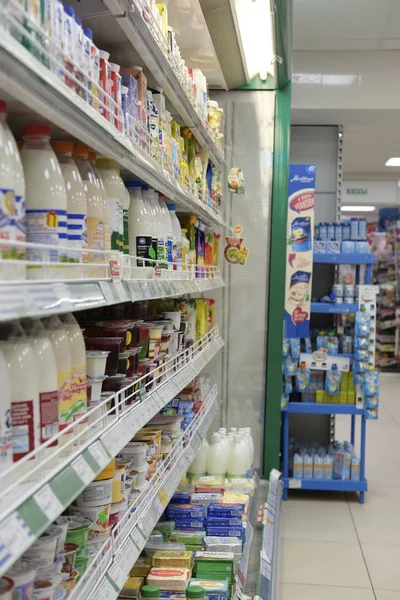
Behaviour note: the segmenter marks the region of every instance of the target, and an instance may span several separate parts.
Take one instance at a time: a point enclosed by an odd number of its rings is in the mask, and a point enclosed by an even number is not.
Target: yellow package
[[[161,28],[166,44],[166,50],[168,50],[168,16],[167,5],[165,4],[156,4],[157,7],[161,18]]]
[[[215,234],[214,232],[213,237],[213,264],[214,266],[218,266],[219,262],[219,244],[220,234]]]
[[[209,331],[215,327],[215,300],[209,298],[208,303],[208,329]]]
[[[190,570],[192,568],[193,552],[189,551],[183,551],[181,550],[177,551],[171,550],[166,551],[156,551],[152,558],[152,562],[154,567],[174,568],[177,567],[185,568]]]
[[[356,395],[355,390],[349,391],[351,390],[348,390],[347,395],[347,403],[350,404],[355,404],[356,400]]]
[[[341,404],[346,404],[347,402],[347,392],[345,391],[340,390],[338,397],[339,398],[338,402]]]
[[[316,403],[324,403],[324,390],[316,390]]]
[[[137,577],[147,577],[152,565],[151,558],[149,557],[145,557],[139,556],[136,562],[130,571],[130,576],[134,578]]]
[[[208,332],[207,305],[207,301],[203,299],[196,299],[196,339],[197,341],[201,338]]]
[[[242,520],[247,520],[248,507],[250,500],[250,495],[238,492],[229,492],[225,491],[221,501],[224,504],[244,504],[244,511],[243,515]]]
[[[144,577],[129,577],[125,583],[122,592],[123,596],[127,598],[138,598],[140,594],[141,589],[144,584]]]

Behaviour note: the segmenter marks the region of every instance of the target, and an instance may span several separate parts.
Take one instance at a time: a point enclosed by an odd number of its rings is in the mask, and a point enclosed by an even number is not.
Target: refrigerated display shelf
[[[175,445],[171,455],[167,460],[167,464],[162,466],[161,471],[156,473],[138,499],[133,512],[124,516],[124,520],[116,526],[111,547],[107,549],[104,555],[95,559],[85,575],[70,596],[71,600],[113,600],[117,598],[124,584],[129,576],[129,572],[142,551],[154,527],[158,521],[166,506],[194,458],[215,416],[218,406],[218,392],[216,384],[209,393],[204,403],[204,411],[198,414],[191,427],[183,433]]]
[[[311,313],[328,314],[355,314],[358,310],[358,303],[348,304],[341,304],[318,302],[311,302]]]
[[[133,143],[93,108],[76,94],[49,69],[36,58],[3,28],[0,37],[0,87],[6,100],[12,98],[28,107],[36,118],[35,113],[41,115],[42,119],[60,128],[65,132],[84,143],[97,152],[117,161],[124,168],[163,194],[172,201],[192,212],[208,225],[224,226],[223,217],[213,210],[197,196],[186,191],[177,181],[170,178],[160,165],[156,165],[146,153],[135,147]],[[0,19],[4,16],[0,6]]]
[[[214,290],[224,286],[223,280],[219,276],[208,279],[178,280],[148,279],[124,281],[113,281],[107,278],[102,281],[85,280],[65,281],[30,281],[11,283],[4,282],[0,283],[0,322],[15,319],[29,317],[40,317],[93,308],[130,301],[148,300],[196,294]]]
[[[112,15],[116,15],[116,20],[158,83],[180,116],[183,125],[188,126],[200,144],[208,148],[211,160],[215,166],[223,167],[225,163],[223,156],[212,140],[207,126],[201,119],[168,58],[166,53],[164,53],[151,29],[150,24],[145,21],[142,14],[143,4],[136,0],[132,2],[126,2],[126,0],[104,0]],[[148,18],[151,19],[151,13]]]
[[[375,257],[373,253],[363,253],[335,254],[313,253],[313,262],[321,264],[341,264],[358,265],[365,264],[370,265],[375,263]]]
[[[321,479],[305,479],[283,478],[283,481],[285,490],[289,489],[293,490],[298,489],[329,491],[358,492],[364,493],[368,490],[367,479],[356,481],[351,480]]]
[[[147,392],[134,392],[131,386],[114,395],[115,407],[107,410],[107,400],[102,402],[59,434],[59,447],[50,449],[51,454],[46,452],[52,440],[42,445],[34,453],[14,464],[1,475],[0,502],[0,576],[5,573],[13,562],[23,554],[36,539],[122,449],[137,432],[198,375],[224,345],[216,327],[189,349],[185,350],[171,360],[173,367],[167,367],[168,378]],[[89,424],[87,429],[80,428],[86,417]],[[126,404],[134,398],[134,404]]]
[[[281,410],[290,413],[317,414],[339,414],[362,415],[364,411],[363,409],[354,404],[322,403],[296,402],[290,402]]]

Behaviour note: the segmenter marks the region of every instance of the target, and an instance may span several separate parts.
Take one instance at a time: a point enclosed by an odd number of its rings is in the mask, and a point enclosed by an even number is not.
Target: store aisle
[[[379,421],[369,422],[367,428],[367,457],[366,470],[369,487],[364,506],[359,504],[357,495],[292,492],[288,501],[283,503],[279,555],[278,582],[278,600],[400,600],[400,406],[399,401],[400,375],[382,374],[380,380],[381,387]],[[336,439],[349,439],[350,419],[342,416],[336,420]]]

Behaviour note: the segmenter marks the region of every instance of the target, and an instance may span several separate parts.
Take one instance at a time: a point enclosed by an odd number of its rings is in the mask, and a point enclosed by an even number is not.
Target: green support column
[[[267,478],[272,468],[279,468],[280,436],[281,408],[280,403],[282,380],[282,360],[281,351],[283,340],[283,327],[285,288],[286,254],[287,242],[286,238],[290,141],[291,88],[290,81],[285,87],[276,91],[272,200],[270,239],[269,295],[267,325],[266,397],[264,431],[264,460],[263,469],[264,477]]]

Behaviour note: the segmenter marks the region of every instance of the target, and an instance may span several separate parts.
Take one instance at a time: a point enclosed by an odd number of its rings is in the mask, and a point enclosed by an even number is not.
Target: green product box
[[[196,530],[190,531],[181,531],[175,530],[171,532],[169,539],[169,543],[182,543],[186,545],[194,545],[202,547],[203,539],[206,535],[206,531],[200,531]]]
[[[226,573],[216,572],[206,572],[208,573],[201,572],[199,573],[196,569],[196,578],[198,579],[223,581],[227,580],[230,588],[232,584],[234,577],[233,572],[230,576]]]
[[[355,404],[356,399],[356,395],[355,390],[351,391],[348,391],[347,396],[347,403],[350,404]]]
[[[202,550],[202,545],[198,545],[186,544],[186,550],[194,552],[197,552]]]
[[[158,522],[154,528],[154,530],[161,532],[164,540],[164,542],[168,542],[170,537],[172,533],[175,529],[175,521],[170,520],[172,521],[168,521]]]
[[[194,558],[196,569],[196,573],[202,577],[206,575],[214,575],[219,573],[222,577],[227,577],[227,573],[232,576],[233,572],[234,554],[229,552],[217,552],[201,551],[195,553]]]
[[[339,398],[338,402],[341,404],[346,404],[347,402],[347,394],[346,392],[340,391],[339,394],[338,398]]]
[[[316,403],[324,403],[324,390],[316,390]]]

